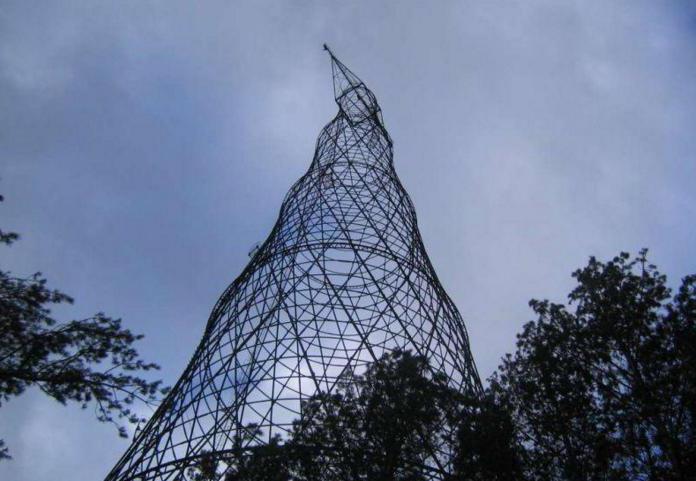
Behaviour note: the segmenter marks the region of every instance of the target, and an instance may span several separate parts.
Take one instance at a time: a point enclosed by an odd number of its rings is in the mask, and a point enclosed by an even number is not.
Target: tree
[[[234,453],[221,455],[217,455],[207,452],[193,461],[191,465],[185,469],[185,475],[178,478],[182,481],[290,481],[290,467],[293,459],[293,453],[289,444],[281,444],[281,438],[276,435],[270,439],[269,443],[245,449],[237,448]],[[241,446],[260,437],[262,432],[257,425],[252,423],[245,426],[241,434],[236,440],[235,445]]]
[[[513,433],[513,425],[508,413],[494,403],[492,396],[465,395],[449,387],[444,374],[432,372],[426,359],[406,351],[394,351],[371,363],[361,376],[347,371],[333,393],[319,392],[304,402],[302,419],[295,420],[292,431],[285,441],[276,436],[268,443],[217,458],[205,454],[194,461],[182,479],[189,481],[390,481],[421,481],[444,478],[448,481],[518,481],[522,479],[519,451]],[[247,425],[237,445],[242,446],[264,435],[256,425]]]
[[[516,353],[506,356],[485,393],[461,393],[449,388],[445,374],[432,372],[426,359],[403,351],[390,352],[367,367],[362,375],[348,372],[333,392],[319,392],[303,403],[303,418],[295,421],[288,439],[273,438],[269,444],[242,450],[226,459],[215,460],[202,456],[188,475],[193,480],[258,481],[331,481],[335,480],[422,481],[441,475],[446,481],[469,481],[556,480],[561,481],[617,480],[682,481],[693,479],[696,461],[696,276],[686,276],[674,296],[665,278],[641,251],[636,257],[623,253],[605,263],[591,257],[587,266],[572,273],[578,284],[568,296],[568,305],[536,300],[529,301],[537,319],[526,324],[518,337]],[[257,426],[249,425],[245,442],[263,437]]]
[[[451,481],[520,481],[524,479],[521,446],[516,442],[515,431],[515,424],[510,412],[502,406],[488,390],[484,395],[460,395],[455,424],[456,428],[452,473],[446,480]]]
[[[294,455],[291,444],[285,445],[281,444],[281,437],[277,435],[271,438],[268,444],[257,446],[251,451],[249,455],[243,456],[227,470],[224,481],[289,481],[291,478],[291,466],[294,459]]]
[[[186,477],[180,479],[187,481],[217,481],[219,478],[219,468],[220,460],[209,452],[204,452],[200,457],[196,459],[192,466],[188,467],[186,470]]]
[[[270,443],[243,450],[223,459],[212,459],[202,455],[186,473],[186,479],[192,481],[224,480],[229,481],[339,481],[369,480],[374,481],[418,481],[430,479],[432,472],[443,471],[441,444],[454,441],[452,421],[457,417],[457,393],[448,387],[445,375],[432,373],[426,359],[404,351],[395,351],[370,364],[363,375],[347,372],[333,393],[320,392],[303,402],[303,418],[295,421],[288,439],[272,438]],[[262,437],[258,427],[250,425],[246,429],[240,446],[251,440]]]
[[[346,381],[333,393],[319,393],[305,404],[304,419],[296,422],[291,443],[297,457],[293,470],[301,481],[336,480],[414,481],[431,479],[433,472],[445,473],[446,444],[452,443],[453,421],[457,416],[459,394],[448,386],[445,374],[432,372],[426,359],[406,351],[395,351],[384,356],[369,366],[363,375],[348,374]]]
[[[664,277],[648,260],[645,249],[634,258],[624,252],[605,264],[591,257],[587,266],[572,273],[579,285],[569,294],[569,306],[536,300],[529,302],[538,319],[527,324],[518,338],[516,353],[505,358],[498,372],[491,380],[491,392],[498,404],[513,415],[518,442],[525,447],[526,473],[529,479],[560,480],[690,480],[696,470],[696,438],[695,433],[696,395],[696,276],[685,277],[677,294],[673,297]]]
[[[0,385],[0,404],[20,395],[30,387],[36,386],[44,393],[62,404],[73,402],[80,404],[83,409],[93,404],[98,421],[115,424],[121,437],[127,437],[125,422],[135,423],[142,420],[130,409],[135,401],[150,403],[157,401],[159,395],[166,392],[159,381],[145,380],[140,373],[158,369],[156,364],[143,361],[132,344],[143,337],[123,328],[120,319],[114,319],[98,313],[89,318],[60,323],[52,317],[50,308],[55,305],[74,303],[72,298],[58,290],[48,288],[46,279],[39,272],[27,277],[17,277],[8,271],[0,270]],[[10,246],[19,237],[16,233],[0,231],[0,242]],[[0,439],[0,458],[10,458],[8,449]]]

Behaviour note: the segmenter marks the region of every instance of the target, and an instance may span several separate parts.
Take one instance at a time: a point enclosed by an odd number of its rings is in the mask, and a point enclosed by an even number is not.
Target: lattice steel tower
[[[322,129],[309,170],[291,188],[282,205],[277,222],[267,240],[261,245],[239,277],[226,289],[212,311],[203,338],[180,379],[106,479],[110,481],[144,480],[173,480],[206,452],[223,456],[264,443],[274,435],[287,433],[293,420],[301,416],[301,401],[320,391],[331,391],[346,368],[361,373],[366,364],[399,347],[427,357],[434,369],[446,373],[452,386],[470,392],[480,392],[481,385],[470,351],[466,330],[461,316],[439,282],[423,246],[412,202],[400,182],[393,166],[391,137],[386,132],[377,100],[365,84],[330,52],[338,114]],[[235,446],[236,435],[249,423],[258,423],[263,433],[243,446]]]

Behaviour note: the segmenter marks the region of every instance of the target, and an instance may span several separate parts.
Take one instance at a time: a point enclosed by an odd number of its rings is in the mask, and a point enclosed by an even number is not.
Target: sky
[[[74,296],[76,304],[54,312],[61,319],[86,317],[100,310],[123,319],[124,326],[147,336],[137,345],[143,357],[162,364],[161,378],[173,385],[193,352],[216,298],[247,264],[249,247],[268,236],[286,191],[309,167],[318,131],[335,115],[329,58],[321,48],[324,41],[376,94],[394,145],[395,168],[415,204],[423,240],[441,282],[462,313],[482,379],[491,376],[503,355],[514,350],[516,332],[533,317],[527,302],[533,297],[562,302],[573,285],[570,274],[592,255],[603,259],[644,247],[673,284],[696,270],[696,5],[688,1],[517,1],[247,2],[33,2],[0,0],[0,193],[0,228],[21,233],[18,244],[0,249],[2,268],[22,275],[41,270],[53,286]],[[102,480],[127,446],[111,426],[98,423],[92,411],[61,405],[31,390],[0,408],[0,433],[15,459],[0,462],[0,480]]]

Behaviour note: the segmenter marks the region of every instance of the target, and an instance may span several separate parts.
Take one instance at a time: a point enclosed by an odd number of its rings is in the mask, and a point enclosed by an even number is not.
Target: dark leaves
[[[27,278],[17,277],[6,271],[0,271],[0,395],[0,403],[23,393],[27,388],[35,386],[60,403],[76,402],[83,408],[94,406],[97,420],[116,424],[120,436],[128,437],[124,424],[141,420],[129,408],[134,402],[155,403],[164,392],[160,381],[151,381],[139,376],[145,372],[158,369],[157,364],[144,362],[133,345],[141,336],[123,328],[120,319],[114,319],[100,313],[86,319],[76,320],[61,324],[51,316],[51,306],[74,302],[71,297],[59,291],[47,288],[47,282],[39,272]],[[9,244],[17,238],[16,234],[0,233],[0,241]],[[7,448],[0,443],[0,459],[7,456]]]
[[[647,259],[647,251],[643,250],[635,258],[624,252],[605,263],[591,257],[587,266],[572,273],[578,284],[569,296],[570,307],[534,299],[530,304],[538,319],[527,324],[519,336],[515,355],[506,357],[490,384],[496,400],[513,414],[519,443],[525,447],[527,475],[530,479],[687,479],[695,470],[694,401],[696,394],[694,345],[696,341],[696,294],[694,277],[687,277],[673,300],[665,278]]]

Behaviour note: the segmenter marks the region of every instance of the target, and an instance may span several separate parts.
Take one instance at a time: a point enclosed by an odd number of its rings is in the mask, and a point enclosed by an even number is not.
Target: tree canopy
[[[291,433],[283,440],[279,437],[273,438],[270,444],[253,448],[241,455],[215,459],[209,453],[201,457],[187,472],[188,481],[210,481],[222,479],[226,481],[342,481],[353,480],[398,481],[427,481],[437,475],[452,481],[465,480],[512,480],[519,469],[511,428],[511,421],[489,399],[475,395],[464,395],[449,387],[444,374],[433,372],[426,359],[406,351],[397,350],[386,354],[370,365],[363,374],[346,373],[334,392],[315,394],[303,404],[303,418],[295,421]],[[254,425],[246,427],[251,437],[260,434]],[[483,443],[476,440],[479,434],[485,437]]]
[[[77,403],[83,408],[94,406],[98,421],[113,423],[121,436],[127,436],[126,422],[136,423],[142,419],[131,409],[134,402],[154,403],[166,391],[160,380],[147,380],[141,374],[159,368],[156,364],[143,361],[134,346],[135,342],[143,337],[123,328],[121,320],[109,317],[102,313],[83,319],[60,322],[51,316],[51,308],[56,305],[73,303],[73,299],[61,291],[49,288],[46,280],[40,272],[23,278],[8,271],[0,270],[0,383],[0,404],[21,395],[30,387],[36,387],[61,404]],[[0,243],[10,245],[20,237],[16,233],[0,231]],[[0,459],[10,457],[8,447],[0,439]]]
[[[518,337],[516,352],[506,356],[484,393],[459,393],[448,387],[444,374],[432,372],[426,359],[399,350],[385,355],[360,374],[346,373],[345,381],[332,393],[319,393],[305,402],[303,415],[285,439],[275,438],[269,445],[254,449],[236,459],[225,461],[226,471],[213,458],[204,458],[188,472],[199,480],[247,481],[251,480],[298,481],[366,480],[384,481],[442,479],[449,481],[490,481],[691,480],[696,470],[695,416],[696,401],[696,276],[686,276],[675,294],[668,287],[666,277],[648,262],[646,250],[633,257],[625,252],[605,263],[591,257],[587,265],[572,274],[578,283],[569,295],[567,305],[537,300],[529,302],[537,318],[525,325]]]
[[[665,276],[649,263],[646,250],[633,257],[625,252],[605,263],[591,257],[588,265],[572,274],[578,283],[570,294],[568,306],[537,300],[529,302],[538,319],[527,324],[518,338],[517,352],[507,356],[491,382],[490,389],[498,404],[510,412],[515,424],[517,441],[525,450],[527,479],[536,480],[688,480],[696,473],[696,440],[695,436],[696,390],[696,276],[685,276],[675,296],[667,285]]]

